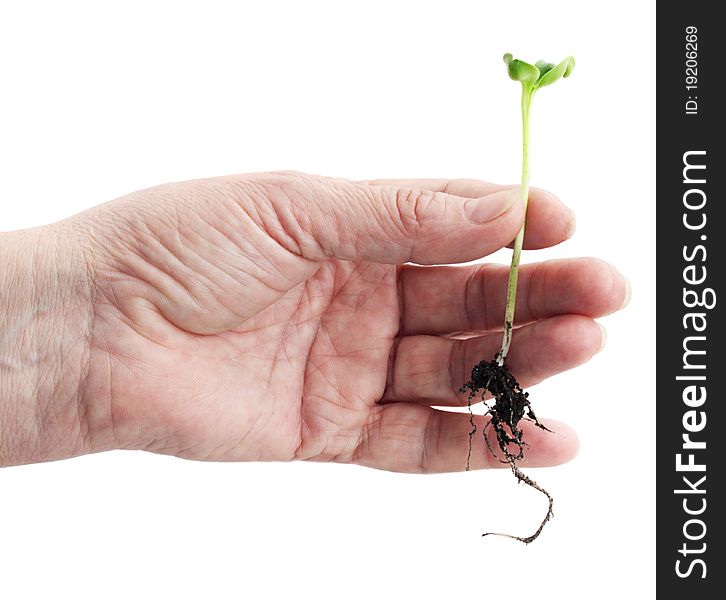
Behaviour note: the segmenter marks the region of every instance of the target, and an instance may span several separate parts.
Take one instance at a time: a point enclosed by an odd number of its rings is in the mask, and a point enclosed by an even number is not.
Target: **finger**
[[[488,264],[462,267],[421,267],[406,265],[399,270],[400,299],[402,311],[400,333],[406,335],[418,333],[441,334],[460,332],[485,331],[502,328],[509,268],[503,265]],[[554,260],[520,266],[515,315],[516,324],[522,324],[562,314],[579,314],[595,318],[609,314],[623,307],[629,299],[629,283],[614,267],[601,260],[592,258]]]
[[[576,222],[574,213],[561,202],[554,194],[540,188],[530,188],[527,215],[527,227],[525,231],[524,249],[538,249],[552,246],[570,238],[574,231]],[[387,185],[413,189],[425,189],[435,192],[443,192],[469,198],[479,197],[505,190],[519,190],[519,185],[501,185],[470,179],[380,179],[364,182],[370,185],[379,186]]]
[[[419,405],[405,404],[391,404],[380,407],[371,423],[367,428],[353,457],[353,462],[366,466],[390,471],[414,473],[434,473],[464,471],[466,467],[469,444],[469,434],[472,430],[469,414],[442,411]],[[542,419],[542,424],[552,431],[545,431],[524,420],[520,422],[524,440],[528,445],[519,466],[524,467],[542,467],[558,465],[570,460],[576,455],[579,445],[577,437],[573,430],[563,423]],[[478,434],[472,438],[473,448],[470,463],[471,469],[496,468],[509,466],[500,462],[500,455],[489,452],[481,436],[488,418],[477,415],[474,419]],[[487,428],[492,448],[498,448],[492,429]]]
[[[409,262],[428,264],[469,261],[486,255],[512,242],[521,226],[524,214],[516,190],[500,190],[473,197],[415,187],[391,185],[374,185],[294,173],[256,175],[255,187],[265,193],[253,195],[254,218],[259,219],[259,225],[285,248],[307,259],[324,260],[331,258],[398,264]]]
[[[461,340],[434,336],[409,336],[401,338],[395,349],[388,384],[382,398],[384,402],[415,402],[443,406],[463,406],[467,404],[467,395],[459,392],[459,388],[470,378],[471,369],[482,360],[491,361],[501,345],[501,333]],[[526,388],[556,374],[576,367],[586,362],[602,349],[605,341],[604,329],[588,317],[565,315],[537,322],[515,331],[507,365],[520,384]]]

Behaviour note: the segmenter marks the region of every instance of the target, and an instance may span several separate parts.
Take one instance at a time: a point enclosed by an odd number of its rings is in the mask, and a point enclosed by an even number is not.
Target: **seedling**
[[[487,413],[490,417],[482,432],[489,452],[496,454],[486,434],[490,425],[495,433],[498,446],[504,458],[498,458],[508,465],[519,482],[523,482],[544,494],[548,500],[548,510],[539,527],[534,534],[524,537],[501,533],[486,533],[482,535],[498,535],[515,539],[527,544],[536,539],[552,516],[553,498],[547,491],[521,471],[516,463],[524,457],[526,445],[519,423],[524,417],[543,430],[550,431],[539,422],[531,406],[528,393],[524,392],[505,364],[512,340],[519,266],[525,231],[529,189],[529,165],[530,115],[532,99],[537,90],[571,74],[575,64],[574,57],[569,57],[556,65],[540,61],[533,65],[512,57],[508,52],[503,57],[511,79],[521,82],[522,150],[521,200],[525,213],[525,219],[515,239],[508,281],[502,344],[491,362],[483,360],[473,367],[470,380],[461,387],[461,393],[469,392],[467,401],[472,429],[469,435],[469,453],[467,459],[467,471],[469,468],[473,437],[477,431],[471,408],[472,402],[479,393],[482,400],[488,391],[494,400],[492,405],[487,404]],[[510,450],[510,445],[514,445],[515,451]]]

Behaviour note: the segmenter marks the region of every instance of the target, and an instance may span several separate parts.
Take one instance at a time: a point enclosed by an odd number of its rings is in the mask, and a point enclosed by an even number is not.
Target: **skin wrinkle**
[[[283,267],[275,264],[274,261],[269,260],[268,255],[274,254],[271,249],[268,253],[259,252],[257,258],[251,262],[254,266],[262,270],[264,274],[269,274],[272,276],[264,280],[261,276],[256,276],[256,280],[263,284],[277,295],[281,295],[287,292],[291,285],[296,285],[297,281],[290,278],[283,272]],[[217,231],[227,240],[232,244],[236,244],[236,240],[231,237],[225,230],[215,225],[209,224],[213,231]],[[237,274],[243,274],[249,277],[249,273],[236,266],[233,261],[229,261],[229,266]],[[284,279],[284,284],[275,285],[273,280],[277,278]],[[224,272],[231,277],[235,277],[230,273]],[[288,252],[280,247],[279,251]]]
[[[191,260],[183,254],[178,255],[179,262],[186,268],[188,273],[195,274],[192,266],[195,258],[204,265],[205,270],[200,271],[204,283],[211,284],[218,288],[217,282],[213,278],[207,275],[207,271],[211,273],[218,273],[230,283],[235,281],[234,277],[215,262],[209,260],[199,251],[195,250],[193,241],[189,234],[184,235],[178,231],[172,232],[172,242],[176,242],[179,248],[190,254]],[[174,245],[166,241],[160,232],[157,238],[160,245],[166,250],[168,254],[174,254]],[[216,231],[219,232],[211,223],[203,222],[207,227],[206,236],[198,235],[198,241],[209,240],[209,233]],[[192,233],[197,233],[191,223],[185,224],[185,226]],[[238,270],[237,274],[247,276],[246,272],[242,270]]]
[[[414,410],[410,414],[400,417],[397,421],[395,426],[385,431],[383,437],[387,439],[411,444],[409,449],[417,460],[413,463],[415,467],[414,472],[420,472],[420,459],[422,452],[422,446],[427,430],[426,425],[428,421],[425,421],[423,427],[417,427],[420,423],[421,410]],[[392,405],[385,408],[389,417],[393,414],[393,410],[402,408],[401,404]],[[427,418],[431,415],[427,412]]]
[[[214,457],[219,455],[226,456],[234,456],[236,451],[244,447],[248,442],[248,436],[252,429],[251,427],[247,432],[243,433],[237,440],[233,440],[231,446],[225,445],[221,442],[217,448],[210,451],[207,455],[206,460],[214,460]],[[254,456],[253,460],[257,461],[262,460],[262,450],[261,447]],[[258,422],[256,418],[254,425],[257,425]]]
[[[206,451],[205,460],[210,460],[212,456],[221,456],[223,460],[229,454],[230,450],[236,447],[240,447],[252,443],[249,438],[258,437],[257,432],[266,430],[269,423],[272,417],[272,413],[264,415],[258,410],[255,414],[253,419],[247,426],[245,431],[239,431],[239,439],[230,441],[221,441],[216,445]],[[256,448],[260,448],[255,455],[251,456],[251,460],[262,460],[262,451],[260,445],[256,444]],[[214,397],[213,390],[210,390],[208,397]],[[271,394],[274,402],[275,395]],[[187,450],[188,451],[194,447],[190,446]]]
[[[270,236],[270,229],[274,233],[281,230],[285,235],[283,239],[276,240],[279,244],[300,257],[313,260],[326,257],[326,253],[315,235],[317,231],[310,221],[308,213],[305,209],[306,205],[304,191],[298,189],[298,185],[306,187],[310,191],[306,179],[293,179],[285,177],[280,180],[272,182],[272,193],[268,194],[269,205],[275,217],[274,221],[280,228],[269,228],[266,224],[264,231]],[[310,197],[317,203],[314,192]],[[285,245],[292,241],[292,248]]]
[[[307,431],[310,438],[312,430],[306,417],[306,392],[308,388],[308,381],[311,371],[311,366],[316,369],[311,360],[311,354],[312,350],[316,345],[321,329],[321,323],[318,319],[312,339],[312,343],[308,346],[304,363],[301,391],[301,396],[299,404],[299,421],[301,424],[300,433],[297,445],[293,453],[293,457],[300,459],[305,456],[303,447],[307,439],[305,433]],[[329,297],[326,310],[332,302],[332,297]],[[310,283],[306,282],[305,287],[307,292]]]
[[[78,393],[68,394],[61,388],[68,386],[71,390],[78,389],[79,383],[73,384],[73,379],[68,376],[68,355],[63,351],[56,361],[55,343],[63,345],[60,340],[56,340],[55,336],[42,336],[45,340],[45,346],[38,349],[38,353],[43,363],[54,365],[44,375],[45,380],[44,395],[48,398],[47,402],[46,415],[51,415],[49,420],[55,421],[56,431],[62,430],[62,426],[69,418],[69,414],[75,414],[76,419],[71,419],[76,425],[78,439],[74,452],[81,452],[84,447],[81,433],[84,427],[84,422],[80,418],[81,412],[78,402]],[[58,337],[69,337],[67,347],[78,347],[83,348],[78,360],[82,368],[87,340],[83,339],[81,344],[78,344],[74,335],[68,332],[67,324],[63,318],[48,311],[47,316],[51,323],[50,330],[58,330]],[[62,266],[51,271],[51,285],[53,289],[61,290],[61,295],[65,297]],[[58,257],[63,255],[58,241],[58,236],[50,236],[50,242],[53,246],[51,256]],[[53,407],[52,398],[57,398],[59,403],[56,411]],[[82,333],[82,338],[87,338],[90,332],[86,331]],[[36,247],[36,257],[40,255],[40,248]],[[39,439],[43,440],[46,436],[44,430]],[[73,304],[73,296],[69,299]]]
[[[42,429],[40,419],[43,413],[43,405],[40,400],[40,386],[42,374],[37,374],[37,368],[33,367],[33,396],[36,401],[34,409],[35,414],[32,422],[34,438],[36,441],[41,439]],[[37,317],[37,308],[35,303],[40,295],[39,282],[37,278],[32,278],[33,289],[31,299],[31,312],[32,316],[31,327],[32,328]],[[30,253],[31,261],[31,273],[40,272],[37,264],[38,258],[38,249],[40,240],[36,237],[34,252]]]
[[[445,193],[441,193],[441,214],[438,220],[445,223],[455,220],[448,218],[449,214],[455,201],[452,197],[448,197]],[[447,231],[436,234],[430,234],[428,240],[431,244],[438,243],[451,237],[451,233]]]
[[[131,273],[132,278],[137,278],[142,282],[147,285],[149,289],[153,290],[152,298],[158,295],[167,298],[171,298],[182,295],[184,291],[188,291],[182,283],[169,273],[165,271],[157,265],[146,261],[142,252],[142,256],[138,257],[131,255],[125,259]],[[197,311],[202,312],[205,308],[196,295],[190,294],[189,298]],[[154,274],[159,275],[159,280],[155,281]],[[160,307],[156,307],[163,313],[165,312]],[[151,299],[152,304],[157,304]]]
[[[225,304],[220,298],[223,294],[221,284],[216,281],[214,277],[208,275],[206,270],[219,272],[231,284],[240,284],[234,278],[199,253],[194,251],[192,246],[183,244],[179,235],[180,245],[185,252],[189,252],[204,265],[205,269],[193,269],[191,265],[192,261],[186,260],[183,253],[176,253],[179,263],[183,265],[185,278],[193,281],[195,275],[201,280],[200,285],[195,285],[196,289],[207,287],[208,291],[218,304],[241,320],[246,315],[237,312],[231,307]],[[170,266],[166,269],[170,276],[191,292],[194,288],[177,276],[177,269]],[[174,249],[159,236],[158,241],[162,248],[167,251],[166,255],[175,256]],[[246,272],[240,271],[238,277],[253,279]],[[194,292],[192,296],[196,299],[198,293]]]
[[[394,382],[396,381],[394,369],[395,369],[397,352],[402,338],[397,336],[393,340],[389,354],[387,368],[387,372],[386,383],[383,396],[375,402],[383,404],[387,402],[395,401],[395,395]]]
[[[395,195],[395,205],[397,213],[397,218],[406,234],[406,239],[410,241],[407,250],[406,262],[411,262],[418,246],[418,241],[421,223],[419,219],[420,205],[422,201],[422,193],[412,190],[398,190]]]
[[[487,294],[488,290],[485,281],[485,275],[487,271],[487,266],[477,266],[465,280],[464,293],[464,307],[466,318],[467,330],[474,331],[478,329],[489,330],[489,316],[487,310]],[[484,301],[478,303],[474,301],[477,297],[476,291],[476,287],[480,288]],[[481,326],[477,325],[479,323],[483,324]]]
[[[114,261],[113,266],[106,267],[110,271],[116,269],[122,274],[137,278],[150,287],[154,287],[148,276],[144,277],[144,273],[158,272],[161,277],[174,281],[170,274],[154,263],[146,263],[144,269],[135,269],[128,262],[130,258],[137,258],[142,261],[145,259],[149,260],[152,258],[149,251],[152,247],[148,240],[156,240],[157,235],[139,219],[137,226],[130,226],[120,233],[114,231],[114,244],[107,246]],[[117,242],[121,245],[120,252],[115,252]],[[125,241],[127,237],[132,239],[131,243]],[[125,246],[126,252],[123,252]],[[135,264],[140,265],[137,261]]]
[[[293,279],[284,273],[284,269],[290,270],[294,267],[299,268],[301,263],[304,259],[288,248],[273,235],[267,232],[267,228],[277,231],[283,231],[282,224],[279,220],[272,201],[263,205],[271,209],[274,218],[270,219],[265,217],[259,203],[251,201],[245,203],[238,201],[232,204],[237,210],[237,216],[246,225],[253,227],[256,234],[242,237],[248,246],[255,250],[253,264],[265,273],[274,273],[275,276],[285,280],[281,287],[277,287],[270,281],[264,281],[270,288],[283,293],[291,285],[295,285],[302,280],[299,276]],[[223,218],[222,223],[225,227],[218,230],[245,254],[237,238],[238,231],[228,226]],[[257,213],[258,220],[254,218],[253,213]],[[285,284],[289,284],[287,288],[282,289]],[[274,257],[279,264],[271,259]]]
[[[378,215],[377,213],[375,218],[379,229],[383,231],[393,228],[393,232],[396,237],[406,238],[408,235],[408,231],[398,209],[396,199],[398,193],[396,189],[389,186],[379,188],[378,192],[380,199],[380,203],[386,211],[386,215]],[[376,197],[371,190],[371,201],[376,202]]]
[[[370,207],[358,197],[350,184],[335,181],[330,183],[330,190],[326,189],[327,195],[318,194],[318,208],[323,212],[327,199],[333,202],[335,210],[331,212],[331,218],[321,221],[329,227],[324,238],[328,241],[324,248],[325,254],[329,259],[338,252],[337,248],[344,248],[343,252],[353,260],[359,253],[362,247],[361,238],[349,225],[345,220],[340,218],[340,213],[351,214],[357,211],[366,211],[365,218],[361,219],[365,222],[372,221]],[[374,232],[370,230],[366,233],[372,237]],[[344,240],[346,244],[341,244]]]
[[[447,371],[448,375],[448,387],[453,390],[458,390],[467,379],[459,372],[466,368],[462,365],[469,365],[469,364],[465,346],[459,343],[453,343],[449,355],[448,367]],[[455,372],[457,376],[457,381],[461,381],[460,385],[456,385],[454,378]]]
[[[322,458],[334,456],[341,454],[342,450],[331,451],[330,447],[335,440],[324,439],[321,441],[303,439],[301,443],[300,450],[296,456],[304,460],[312,458]],[[315,431],[309,426],[308,420],[308,429],[313,435],[321,433],[320,421],[333,425],[332,431],[341,429],[339,421],[327,415],[325,410],[315,410],[314,417],[316,424]],[[337,409],[349,409],[344,405],[339,405],[331,401],[329,394],[310,393],[305,396],[311,400],[317,399],[324,407],[331,404]],[[309,449],[303,448],[306,444],[311,447]],[[335,389],[327,379],[326,383]]]
[[[167,295],[153,283],[154,279],[153,273],[155,272],[172,287],[177,286],[186,289],[184,284],[176,277],[172,273],[180,269],[181,261],[177,258],[174,267],[167,265],[165,269],[163,261],[155,260],[150,252],[154,247],[153,241],[167,252],[163,253],[168,261],[173,254],[165,244],[158,233],[139,219],[137,223],[144,226],[140,229],[148,235],[134,235],[136,249],[144,260],[138,261],[134,259],[136,253],[127,254],[123,257],[118,257],[120,264],[128,263],[130,268],[127,272],[132,278],[138,278],[152,289],[158,290],[162,295]],[[202,313],[204,308],[194,293],[191,298],[197,303],[197,309]]]
[[[282,350],[288,363],[292,362],[289,355],[285,352],[285,341],[288,336],[293,323],[293,320],[287,320],[283,325],[278,344],[276,346],[275,352],[272,358],[272,366],[268,374],[267,381],[267,386],[268,390],[271,386],[276,364]],[[306,290],[306,285],[299,295],[296,307],[293,314],[297,315],[300,314],[303,306],[303,301]]]
[[[247,314],[236,310],[234,306],[224,301],[225,294],[218,285],[214,278],[207,276],[206,271],[198,268],[194,270],[190,267],[191,262],[183,259],[185,252],[191,252],[200,258],[206,269],[214,271],[216,269],[234,283],[234,279],[204,257],[197,253],[187,244],[183,244],[181,234],[173,232],[173,238],[171,242],[165,242],[166,235],[163,231],[155,232],[149,228],[150,235],[146,243],[140,245],[141,254],[161,268],[162,272],[167,274],[170,279],[191,292],[191,296],[195,301],[200,312],[204,310],[203,303],[199,300],[197,291],[192,291],[187,282],[193,280],[192,276],[196,274],[200,281],[195,287],[206,291],[231,315],[238,320],[242,320]],[[175,242],[184,247],[184,252],[180,252],[175,252],[174,244]],[[153,248],[157,243],[163,252],[154,252]],[[180,278],[178,274],[184,272],[185,276]],[[172,265],[169,260],[175,260],[176,264]],[[146,247],[152,249],[150,253]],[[245,276],[250,277],[246,272]]]
[[[441,434],[441,428],[440,413],[430,410],[427,421],[423,429],[423,433],[421,457],[421,462],[420,467],[422,473],[432,472],[431,466],[437,456],[440,456],[439,449],[439,442]]]
[[[384,246],[389,246],[390,242],[386,239],[388,231],[396,224],[382,212],[376,211],[376,207],[381,206],[386,207],[385,199],[377,198],[371,191],[364,194],[369,202],[361,202],[352,209],[366,213],[360,218],[369,224],[365,233],[361,233],[355,234],[351,232],[347,233],[353,240],[353,253],[356,255],[362,255],[370,252],[370,247],[377,245]]]
[[[109,385],[108,396],[109,410],[111,434],[111,438],[115,443],[117,445],[123,448],[124,446],[120,436],[118,434],[115,415],[116,413],[114,401],[114,389],[112,385]],[[108,379],[109,383],[113,381],[112,370],[112,357],[110,352],[107,352],[107,359],[105,363],[107,367]]]
[[[99,308],[103,306],[101,298],[105,300],[107,305],[117,308],[122,317],[122,324],[133,329],[135,333],[144,337],[150,342],[163,347],[168,350],[172,349],[170,345],[150,335],[148,331],[127,314],[124,308],[125,304],[118,298],[116,288],[109,285],[108,292],[105,290],[100,290],[98,296],[99,300],[93,304],[93,308],[94,312],[98,312]],[[137,297],[133,299],[133,305],[142,305],[151,307],[154,316],[163,319],[163,316],[157,307],[149,300],[143,297]],[[103,276],[100,276],[96,281],[104,281]]]
[[[86,391],[90,369],[90,350],[96,317],[93,298],[96,292],[94,287],[90,286],[91,311],[89,311],[88,328],[88,347],[82,362],[81,372],[77,394],[78,416],[79,422],[82,423],[85,430],[83,434],[86,442],[86,447],[91,448],[97,446],[93,437],[94,430],[89,421],[89,406]],[[79,313],[82,308],[79,300],[77,307]],[[88,281],[92,281],[89,276]]]
[[[403,275],[405,272],[405,267],[397,266],[396,269],[396,280],[397,296],[399,313],[398,326],[396,330],[396,335],[400,334],[403,329],[403,325],[405,321],[406,302],[405,295],[405,287],[403,284]]]
[[[209,294],[219,306],[232,316],[236,322],[241,322],[246,319],[250,311],[244,312],[237,310],[233,301],[225,301],[225,288],[213,281],[210,285]],[[256,280],[262,287],[268,287],[260,281]],[[249,281],[246,285],[253,285]]]
[[[423,220],[429,216],[429,212],[436,199],[445,202],[445,198],[436,192],[420,191],[410,190],[406,197],[411,206],[411,211],[413,218],[415,232],[420,231]],[[414,242],[416,241],[414,237]]]
[[[334,396],[344,397],[337,383],[330,380],[323,367],[328,362],[327,358],[324,362],[310,360],[309,364],[313,364],[313,368],[306,371],[306,379],[312,373],[317,373],[326,382],[328,389],[336,390],[336,394],[332,396],[328,394],[319,396],[322,401],[334,403],[337,409],[355,410],[344,403],[332,400]],[[344,296],[347,288],[357,283],[362,277],[365,272],[360,269],[366,269],[360,265],[354,269],[345,272],[343,278],[336,277],[336,290],[331,299],[331,307]],[[332,347],[331,360],[352,355],[337,347],[334,338],[327,329],[324,322],[321,323],[316,334],[316,341],[324,332],[328,344]],[[359,294],[353,294],[357,298],[355,304],[357,308],[362,299]],[[332,452],[337,455],[344,451],[339,449],[334,452],[328,449],[321,452]],[[355,353],[366,352],[366,349],[360,349]],[[321,414],[317,413],[315,418],[321,418]],[[375,289],[370,295],[371,298],[375,295]],[[358,402],[366,402],[362,398]],[[323,418],[328,419],[323,414]],[[306,429],[310,429],[309,424]]]
[[[484,268],[480,268],[472,272],[470,276],[466,278],[464,290],[464,308],[466,316],[466,321],[469,326],[468,329],[473,330],[473,324],[476,322],[473,316],[473,285],[474,281],[478,279]],[[486,313],[482,318],[482,322],[484,323],[486,329],[487,317]],[[483,294],[485,295],[486,291],[484,290]],[[478,310],[481,310],[481,305]],[[484,305],[487,303],[481,303]]]
[[[156,376],[154,372],[146,370],[141,366],[136,367],[137,361],[127,354],[123,354],[117,351],[113,351],[105,341],[102,346],[95,344],[93,345],[104,358],[103,363],[107,374],[105,379],[108,383],[108,410],[111,438],[117,447],[134,449],[139,445],[144,446],[141,442],[135,444],[127,442],[121,434],[117,423],[122,421],[116,416],[120,409],[116,398],[114,382],[122,378],[118,374],[120,369],[126,370],[130,379],[137,378],[139,372],[148,374],[151,378]],[[154,345],[160,345],[154,340],[145,338]],[[132,322],[127,322],[126,326],[133,328]]]
[[[355,445],[350,454],[350,462],[357,464],[364,464],[364,456],[370,452],[370,442],[371,438],[380,436],[381,423],[383,415],[384,406],[376,405],[370,413],[368,418],[361,428],[360,433]],[[374,437],[371,433],[374,428],[376,431]]]
[[[183,295],[164,292],[164,288],[176,288],[180,290],[189,292],[193,302],[200,311],[205,308],[191,288],[186,285],[178,276],[178,272],[187,269],[187,274],[192,271],[176,256],[170,257],[168,252],[156,253],[155,249],[168,250],[160,240],[156,234],[152,234],[150,238],[140,237],[138,244],[139,256],[132,255],[126,258],[128,264],[134,274],[148,272],[145,267],[149,266],[148,275],[139,277],[167,298],[176,295]],[[154,280],[153,273],[159,274],[162,285],[157,284]],[[203,273],[198,273],[199,279],[208,281]],[[163,281],[167,281],[170,285],[163,285]]]
[[[91,211],[94,220],[98,220],[101,227],[109,227],[107,234],[109,238],[106,244],[99,244],[96,257],[111,259],[116,263],[121,263],[125,252],[137,253],[145,236],[153,237],[156,235],[148,222],[153,219],[148,213],[147,207],[143,204],[135,210],[130,210],[126,203],[121,201],[118,207],[114,207],[105,212],[99,207]],[[160,188],[159,195],[164,192]]]
[[[379,277],[373,287],[365,297],[359,293],[353,292],[347,295],[346,290],[351,287],[364,281],[363,277],[368,271],[372,271],[375,268],[373,264],[359,263],[356,268],[347,273],[334,296],[333,301],[347,297],[354,298],[355,302],[350,307],[349,303],[341,303],[347,308],[359,309],[369,302],[369,298],[375,297],[380,289],[386,282],[389,277],[389,270],[386,266],[384,273]],[[368,280],[364,283],[371,284]]]
[[[302,255],[301,244],[296,241],[292,232],[291,221],[286,218],[282,211],[279,211],[275,202],[270,202],[268,205],[272,210],[274,217],[272,221],[265,219],[256,203],[252,201],[251,206],[256,210],[261,221],[265,223],[264,228],[259,224],[249,215],[245,213],[247,217],[258,229],[259,232],[269,237],[283,251],[297,257],[305,266],[309,273],[310,278],[319,270],[319,265],[311,262]],[[278,236],[265,232],[275,232],[285,234],[286,240],[278,239]],[[290,283],[293,281],[278,269],[281,275]],[[276,187],[274,192],[278,193],[279,191]]]

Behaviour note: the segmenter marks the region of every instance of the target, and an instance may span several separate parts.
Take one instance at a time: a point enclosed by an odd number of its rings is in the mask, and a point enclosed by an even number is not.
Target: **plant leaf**
[[[565,78],[569,77],[573,70],[575,66],[575,59],[573,56],[569,56],[566,60],[568,64],[567,65],[565,72],[563,75],[564,79]]]
[[[575,60],[571,55],[561,62],[556,66],[552,66],[547,63],[542,62],[542,66],[550,66],[541,76],[536,83],[537,88],[543,87],[551,84],[563,77],[568,77],[574,68]]]
[[[525,83],[533,84],[540,76],[540,70],[535,66],[518,59],[513,59],[511,52],[504,55],[503,59],[508,69],[508,73],[511,79]]]
[[[534,64],[539,69],[540,73],[540,78],[556,66],[551,63],[546,62],[541,60]]]

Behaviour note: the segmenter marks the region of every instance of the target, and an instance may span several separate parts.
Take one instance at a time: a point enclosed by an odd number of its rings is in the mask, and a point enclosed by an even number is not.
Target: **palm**
[[[214,335],[200,336],[183,331],[167,322],[150,325],[142,320],[129,326],[110,305],[105,308],[110,314],[102,320],[109,329],[103,336],[109,342],[102,355],[94,355],[94,364],[109,364],[115,411],[143,411],[152,417],[146,424],[150,435],[146,449],[198,459],[223,460],[285,460],[297,457],[324,460],[345,460],[355,450],[364,427],[385,388],[388,358],[398,326],[398,307],[395,266],[329,260],[316,274],[238,328]]]

